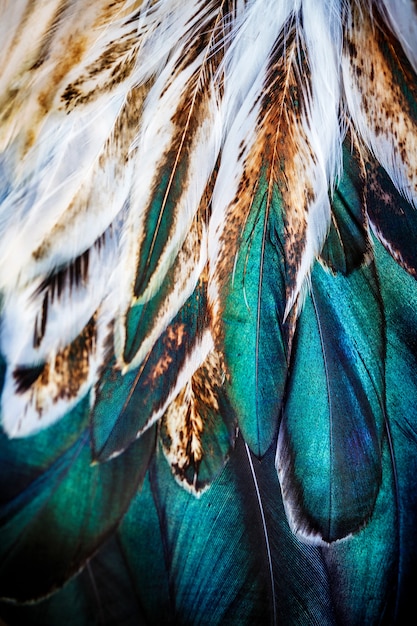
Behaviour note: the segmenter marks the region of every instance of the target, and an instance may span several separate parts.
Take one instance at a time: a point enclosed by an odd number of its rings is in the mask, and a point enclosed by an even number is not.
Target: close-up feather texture
[[[414,606],[417,561],[417,2],[410,0],[0,0],[0,136],[0,624],[48,626],[224,625],[345,626],[404,624]]]

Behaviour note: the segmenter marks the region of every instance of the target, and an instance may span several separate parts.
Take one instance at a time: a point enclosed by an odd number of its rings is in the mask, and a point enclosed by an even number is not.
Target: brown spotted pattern
[[[218,394],[223,382],[222,376],[221,357],[217,352],[210,352],[204,363],[195,373],[168,408],[161,421],[161,429],[164,452],[178,481],[196,491],[199,491],[199,468],[205,456],[214,455],[214,450],[209,443],[216,427],[216,422],[221,419]]]
[[[40,420],[46,407],[62,400],[71,400],[77,397],[83,384],[87,382],[90,372],[90,361],[95,349],[97,333],[96,326],[96,316],[93,316],[80,335],[70,344],[61,350],[46,363],[42,366],[32,369],[32,377],[27,368],[17,367],[13,374],[17,393],[26,393],[29,397],[29,401],[34,407]]]
[[[371,133],[371,140],[373,148],[382,161],[389,155],[392,147],[392,159],[403,171],[406,181],[404,185],[406,195],[415,197],[417,193],[417,126],[416,119],[417,85],[413,71],[398,42],[383,23],[375,7],[372,21],[368,12],[360,10],[357,5],[353,4],[350,24],[346,30],[344,55],[349,64],[349,80],[360,98],[360,108]]]
[[[16,132],[15,119],[19,119],[19,139],[24,155],[34,144],[45,119],[51,112],[62,108],[68,112],[81,103],[87,103],[110,91],[131,73],[139,44],[136,32],[128,22],[128,16],[135,7],[127,8],[125,0],[88,3],[70,3],[65,0],[55,0],[45,8],[43,3],[26,2],[25,12],[17,29],[8,55],[15,72],[8,77],[7,67],[0,74],[2,93],[0,97],[0,144],[10,141]],[[105,41],[106,26],[125,17],[126,26],[121,25],[120,36],[116,41]],[[91,50],[96,50],[97,59],[90,59]],[[103,38],[102,49],[96,42]],[[25,46],[20,44],[25,36]],[[31,98],[26,97],[31,92]]]
[[[255,194],[262,190],[267,194],[267,213],[271,210],[273,188],[277,189],[282,200],[285,229],[285,238],[284,242],[287,290],[288,299],[294,290],[298,271],[305,246],[308,208],[315,196],[311,186],[309,165],[315,159],[302,126],[302,105],[303,95],[299,82],[298,76],[303,75],[305,81],[309,76],[307,67],[297,68],[299,58],[294,28],[286,38],[285,53],[282,46],[278,46],[271,59],[261,100],[256,133],[256,141],[245,160],[243,172],[234,200],[227,212],[222,240],[221,255],[218,266],[218,277],[221,284],[227,283],[233,268],[234,258],[239,246],[240,237],[251,208]],[[259,188],[259,184],[266,184],[265,190]]]

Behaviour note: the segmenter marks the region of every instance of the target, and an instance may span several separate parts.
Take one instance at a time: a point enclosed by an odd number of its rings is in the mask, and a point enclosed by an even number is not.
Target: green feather
[[[177,380],[178,373],[194,344],[199,338],[204,327],[204,319],[200,320],[200,312],[205,306],[205,286],[200,284],[159,339],[141,366],[123,373],[117,368],[116,359],[112,356],[102,373],[96,391],[95,403],[91,414],[95,455],[97,459],[102,461],[127,447],[136,439],[140,432],[147,428],[154,414],[166,401]],[[154,372],[159,363],[169,364],[165,369],[161,368],[161,374],[155,377]],[[177,340],[178,328],[184,329],[184,335],[180,345]],[[137,320],[133,317],[132,324],[136,325]]]
[[[150,299],[143,302],[137,302],[127,310],[125,322],[125,331],[126,335],[123,350],[123,361],[129,365],[134,359],[136,365],[140,365],[147,352],[152,348],[159,335],[174,317],[195,288],[202,265],[201,261],[203,244],[203,228],[199,220],[194,220],[182,246],[165,275],[159,287]]]
[[[365,185],[364,174],[359,155],[357,150],[353,151],[348,144],[348,138],[343,144],[343,174],[333,194],[331,202],[331,221],[328,235],[320,255],[321,260],[334,271],[346,275],[361,265],[372,250],[367,227],[367,220],[364,208]]]
[[[264,623],[268,613],[265,583],[259,574],[258,551],[248,534],[240,500],[236,495],[236,483],[233,458],[209,490],[197,499],[179,487],[173,479],[168,465],[160,451],[151,467],[149,477],[126,515],[119,533],[129,567],[135,572],[136,591],[145,610],[148,624],[219,624],[236,623],[243,624]]]
[[[155,179],[157,183],[151,200],[146,211],[142,230],[143,234],[134,287],[134,294],[138,299],[148,286],[159,264],[161,255],[169,242],[170,237],[178,226],[177,222],[178,216],[178,204],[182,194],[187,171],[187,158],[176,162],[176,146],[167,156],[163,167]],[[172,261],[176,258],[172,255]],[[186,233],[184,230],[184,238]]]
[[[206,283],[201,281],[194,292],[158,340],[142,366],[124,374],[116,367],[114,355],[103,371],[96,392],[96,397],[91,417],[95,459],[102,461],[126,449],[156,419],[163,416],[171,402],[175,400],[171,395],[176,387],[179,375],[187,360],[194,349],[198,350],[198,344],[209,323],[206,299]],[[234,415],[218,381],[211,390],[221,407],[214,411],[205,406],[204,397],[198,403],[201,411],[207,412],[208,423],[204,429],[204,446],[207,452],[203,462],[201,481],[205,484],[212,472],[217,472],[224,463],[233,437],[234,427]],[[168,446],[167,440],[166,421],[163,421],[162,434]],[[185,482],[193,481],[195,468],[190,468],[190,474]],[[190,369],[189,377],[190,381],[195,373]],[[197,354],[195,361],[199,358],[204,362],[205,358]]]
[[[162,455],[156,457],[141,491],[133,502],[119,529],[119,535],[128,567],[135,575],[137,596],[145,611],[148,624],[204,625],[281,623],[293,626],[316,624],[331,626],[334,622],[327,572],[320,549],[299,542],[290,531],[282,504],[279,485],[273,462],[274,454],[273,446],[260,461],[253,456],[239,437],[229,462],[209,490],[196,500],[174,482]],[[309,571],[309,585],[304,584],[305,571]]]
[[[316,263],[311,276],[311,287],[298,322],[294,343],[287,396],[279,437],[277,456],[277,468],[280,475],[284,496],[295,530],[308,537],[321,537],[326,541],[333,541],[358,530],[370,518],[379,489],[381,478],[380,450],[384,433],[384,367],[385,347],[384,326],[377,278],[372,264],[355,271],[347,277],[332,275]]]
[[[381,292],[383,296],[387,331],[386,377],[386,402],[392,449],[391,454],[391,462],[395,476],[396,502],[392,503],[397,509],[396,527],[395,532],[398,544],[398,572],[394,582],[397,595],[397,623],[407,623],[410,610],[414,610],[415,602],[415,574],[417,570],[417,535],[415,531],[417,524],[417,415],[416,405],[417,391],[417,285],[416,280],[400,267],[382,246],[379,242],[375,242],[375,255],[381,277]]]
[[[0,460],[1,492],[5,502],[0,507],[0,585],[2,596],[24,600],[41,597],[62,584],[77,572],[117,526],[146,471],[149,459],[153,452],[155,433],[151,431],[122,457],[104,465],[92,464],[90,436],[86,424],[89,403],[85,400],[59,423],[31,438],[11,440],[2,435],[0,441]]]
[[[287,370],[287,359],[284,321],[285,299],[285,275],[283,247],[283,223],[280,197],[277,191],[273,192],[272,201],[268,203],[265,179],[258,188],[243,232],[234,271],[227,286],[223,318],[224,326],[224,347],[226,363],[230,373],[230,380],[227,388],[238,417],[240,430],[251,449],[257,456],[262,456],[269,447],[276,432]]]
[[[398,575],[399,557],[397,504],[395,494],[395,478],[391,463],[389,442],[385,438],[381,451],[381,460],[383,465],[382,480],[372,514],[365,527],[345,540],[333,543],[322,549],[330,582],[330,590],[336,616],[335,623],[353,626],[359,624],[395,624],[396,596],[398,589]]]

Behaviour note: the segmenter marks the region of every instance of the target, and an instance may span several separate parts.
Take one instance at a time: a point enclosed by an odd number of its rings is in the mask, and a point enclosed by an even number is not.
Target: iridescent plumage
[[[413,599],[408,589],[417,569],[417,455],[416,212],[417,192],[417,11],[415,2],[383,0],[124,0],[86,3],[79,0],[7,0],[0,5],[3,63],[0,72],[0,265],[1,316],[0,557],[0,615],[9,623],[58,624],[64,615],[73,624],[316,624],[400,623]]]

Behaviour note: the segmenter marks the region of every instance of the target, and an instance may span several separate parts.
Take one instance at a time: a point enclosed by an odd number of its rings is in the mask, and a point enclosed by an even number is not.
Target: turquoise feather
[[[332,624],[332,609],[329,603],[327,574],[319,550],[297,542],[288,527],[279,494],[279,484],[273,466],[273,449],[269,450],[261,463],[248,451],[239,437],[233,457],[209,490],[197,501],[173,483],[161,456],[157,456],[142,490],[126,516],[119,532],[123,552],[131,570],[137,572],[137,593],[145,610],[147,623],[186,624],[265,623],[275,615],[286,615],[289,623],[301,626],[308,611],[313,609],[322,624]],[[299,586],[306,567],[311,571],[310,585],[301,590]],[[138,534],[135,530],[139,521],[142,532]],[[273,497],[264,497],[266,488]]]
[[[144,605],[149,624],[157,624],[164,620],[166,624],[185,623],[225,623],[236,620],[243,624],[255,623],[267,618],[267,608],[263,602],[265,583],[259,576],[251,537],[247,533],[240,502],[235,490],[234,463],[232,459],[210,490],[197,500],[173,482],[163,456],[158,454],[149,473],[149,479],[129,511],[120,530],[123,551],[130,566],[137,574],[137,592]],[[141,534],[132,531],[138,522],[142,530]]]
[[[205,308],[206,293],[204,284],[200,284],[160,337],[142,365],[124,373],[117,366],[115,355],[111,356],[100,377],[100,381],[96,389],[94,406],[91,415],[95,455],[99,460],[103,460],[123,451],[151,424],[154,413],[166,403],[173,387],[176,383],[179,372],[194,345],[201,337],[206,325],[200,314]],[[135,307],[128,318],[135,331],[141,319],[142,307]],[[159,363],[163,372],[161,376],[153,377],[153,370]],[[183,329],[183,336],[178,337],[178,328]],[[110,355],[113,349],[111,344]]]
[[[384,277],[381,288],[384,305],[387,334],[386,373],[386,403],[391,445],[391,463],[394,481],[392,488],[396,498],[392,505],[396,512],[395,529],[395,539],[397,543],[396,558],[397,571],[393,580],[396,596],[396,619],[399,624],[408,621],[408,612],[413,607],[415,590],[413,582],[416,570],[417,540],[415,532],[417,521],[417,491],[415,487],[415,478],[417,470],[417,458],[415,452],[417,440],[417,426],[415,401],[417,390],[417,294],[415,278],[406,273],[386,251],[380,243],[375,242],[375,254],[380,274]]]
[[[332,210],[330,228],[320,255],[321,260],[335,272],[341,272],[344,276],[363,264],[371,254],[371,243],[368,231],[365,198],[365,167],[357,150],[352,150],[349,139],[345,139],[343,147],[343,174],[334,191],[331,204]]]
[[[168,458],[177,479],[189,488],[198,492],[208,486],[224,465],[232,448],[235,432],[235,415],[225,392],[212,366],[204,361],[187,378],[192,396],[189,408],[184,412],[172,396],[180,373],[210,323],[208,313],[200,314],[206,310],[206,284],[201,282],[195,291],[159,338],[143,365],[125,373],[120,372],[113,356],[102,373],[99,385],[96,390],[94,406],[91,413],[91,421],[94,457],[97,461],[102,462],[123,452],[157,420],[161,418],[160,435]],[[142,313],[141,307],[134,307],[138,314],[128,317],[135,328]],[[181,431],[181,439],[173,442],[173,428]],[[155,368],[161,371],[161,375],[154,377]],[[193,445],[198,445],[198,451],[192,452]],[[194,426],[193,419],[202,425]],[[195,418],[190,415],[191,410],[196,413]],[[112,405],[114,410],[108,411]]]
[[[197,220],[191,229],[189,236],[168,270],[159,288],[151,298],[142,303],[136,303],[129,308],[126,314],[125,325],[126,334],[123,351],[123,359],[126,364],[130,364],[142,347],[142,357],[136,365],[140,365],[146,356],[143,352],[143,345],[148,342],[150,351],[160,334],[172,320],[185,301],[192,295],[198,279],[197,268],[201,265],[202,229]]]
[[[175,226],[175,208],[183,190],[182,178],[186,176],[186,164],[182,163],[176,166],[175,176],[171,180],[171,171],[175,163],[175,152],[167,157],[167,162],[164,169],[158,177],[158,185],[147,212],[143,227],[144,238],[141,247],[134,287],[134,296],[139,298],[150,282],[157,266],[162,252],[167,244],[170,234]]]
[[[384,369],[385,342],[383,316],[377,277],[372,264],[355,271],[347,277],[331,275],[317,263],[312,272],[311,286],[298,321],[293,348],[286,402],[280,427],[277,454],[277,467],[289,513],[294,529],[307,537],[321,537],[326,541],[333,541],[356,531],[368,521],[372,513],[381,480],[381,446],[385,432],[384,398],[385,394]]]
[[[284,322],[285,298],[285,267],[283,257],[283,221],[281,200],[276,189],[269,207],[267,184],[261,175],[259,186],[243,231],[233,272],[227,284],[224,309],[224,349],[226,362],[230,375],[227,389],[238,416],[239,428],[252,451],[258,456],[262,456],[270,446],[276,433],[287,370],[287,329]]]
[[[89,403],[85,402],[74,410],[65,419],[50,430],[29,439],[6,442],[2,436],[1,475],[4,481],[13,471],[22,477],[7,487],[14,489],[0,508],[0,583],[3,596],[25,601],[37,599],[61,586],[83,566],[106,538],[110,536],[120,521],[145,474],[154,448],[155,432],[151,430],[145,437],[134,445],[128,454],[107,464],[92,464],[90,436],[86,424]],[[37,455],[29,453],[36,444]],[[74,490],[79,492],[74,501]],[[2,488],[3,498],[7,491]]]

